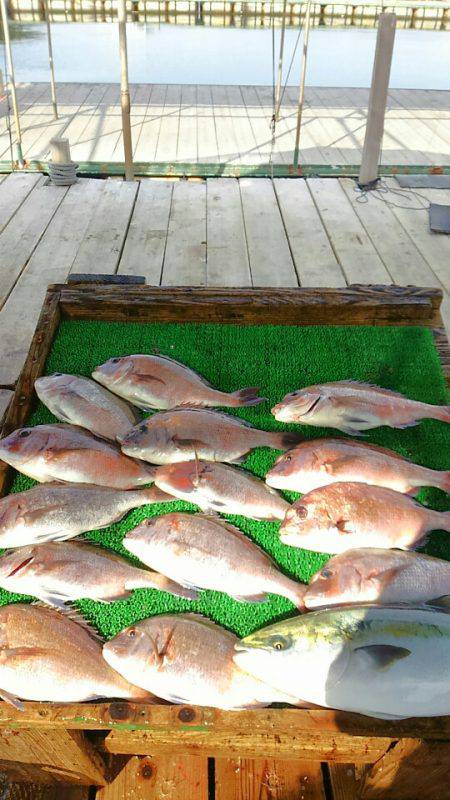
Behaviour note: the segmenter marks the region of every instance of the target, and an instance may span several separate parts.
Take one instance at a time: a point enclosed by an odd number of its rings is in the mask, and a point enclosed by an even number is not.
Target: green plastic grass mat
[[[173,357],[198,371],[216,387],[228,392],[247,386],[258,386],[268,401],[256,407],[231,411],[260,427],[273,430],[300,427],[276,423],[269,409],[289,391],[315,383],[346,379],[360,380],[397,390],[410,398],[440,404],[447,403],[445,383],[431,333],[428,329],[404,327],[240,326],[212,324],[153,324],[63,321],[58,330],[46,367],[46,373],[63,372],[89,376],[95,366],[112,357],[135,353],[160,353]],[[128,599],[109,604],[81,600],[77,605],[85,617],[108,639],[124,627],[150,615],[170,612],[191,611],[200,612],[242,636],[281,617],[297,613],[289,600],[273,596],[263,604],[241,604],[218,592],[203,591],[200,601],[192,603],[155,590],[138,590]],[[386,446],[431,468],[450,468],[450,427],[438,421],[427,420],[412,428],[398,431],[383,427],[368,433],[366,441]],[[268,552],[286,573],[305,581],[327,560],[325,556],[282,545],[277,538],[279,523],[254,522],[239,516],[228,518]],[[86,534],[86,538],[125,555],[121,542],[125,534],[147,516],[175,510],[198,510],[193,506],[181,501],[136,509],[120,522],[107,529]],[[247,459],[244,467],[262,478],[280,453],[261,447]],[[435,532],[430,537],[426,551],[450,560],[450,534]],[[436,489],[423,489],[418,499],[433,508],[444,510],[450,506],[448,496]],[[30,418],[30,424],[56,421],[44,406],[39,405]],[[305,437],[313,438],[337,433],[329,430],[304,426],[300,429]],[[34,481],[17,474],[11,491],[19,491],[31,487]],[[0,600],[2,604],[24,598],[1,591]],[[285,494],[291,501],[298,495]]]

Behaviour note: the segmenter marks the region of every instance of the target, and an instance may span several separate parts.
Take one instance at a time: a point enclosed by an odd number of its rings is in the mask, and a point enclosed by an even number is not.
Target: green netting
[[[228,392],[247,386],[258,386],[268,401],[256,407],[231,411],[264,429],[299,428],[276,423],[269,409],[289,391],[315,383],[352,378],[397,390],[409,397],[428,402],[441,404],[447,402],[445,383],[430,330],[410,327],[256,326],[244,327],[214,324],[153,324],[63,321],[58,330],[46,367],[46,373],[57,371],[89,376],[95,366],[114,356],[136,353],[160,353],[173,357],[198,371],[216,387]],[[104,604],[85,600],[77,604],[84,615],[108,639],[122,628],[147,616],[159,613],[192,610],[206,615],[242,636],[270,622],[295,612],[293,605],[285,599],[273,596],[265,604],[242,604],[218,592],[205,591],[198,602],[192,603],[155,590],[137,590],[130,599]],[[406,430],[376,429],[368,434],[367,441],[386,446],[431,468],[449,469],[450,427],[440,422],[428,420]],[[238,516],[228,518],[272,555],[285,573],[305,581],[327,560],[324,555],[287,547],[278,541],[279,523],[255,522]],[[195,506],[180,502],[136,509],[119,523],[107,529],[88,533],[85,537],[124,555],[121,543],[124,535],[145,517],[174,510],[196,510]],[[244,467],[262,478],[280,453],[260,447],[247,460]],[[437,531],[430,536],[426,552],[450,559],[450,535]],[[448,497],[437,489],[423,489],[418,499],[439,511],[449,508]],[[31,424],[55,421],[45,407],[39,405],[30,417]],[[11,491],[19,491],[31,487],[34,481],[17,474]],[[304,426],[301,430],[305,437],[313,438],[337,432]],[[0,604],[24,598],[0,591]],[[298,495],[285,493],[290,501]]]

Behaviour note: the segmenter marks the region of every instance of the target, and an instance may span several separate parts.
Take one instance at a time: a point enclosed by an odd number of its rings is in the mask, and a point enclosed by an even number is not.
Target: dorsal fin
[[[220,517],[199,513],[194,516],[206,519],[212,523],[218,525],[223,528],[226,529],[229,534],[234,536],[247,546],[248,551],[259,551],[261,555],[265,556],[269,562],[272,560],[265,550],[244,534],[241,530],[225,519]]]
[[[67,605],[63,608],[51,608],[46,604],[39,601],[32,602],[32,605],[44,609],[49,613],[57,614],[62,617],[66,617],[86,631],[94,641],[103,645],[105,641],[98,632],[82,615],[74,606]]]

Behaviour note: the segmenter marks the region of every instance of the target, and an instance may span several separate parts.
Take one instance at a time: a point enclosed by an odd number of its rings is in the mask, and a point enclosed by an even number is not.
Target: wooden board
[[[129,797],[135,800],[208,800],[208,763],[206,758],[197,756],[169,755],[156,757],[144,756],[134,756],[128,760],[122,768],[118,770],[109,785],[98,790],[96,794],[96,800],[124,800]]]
[[[44,785],[34,784],[30,782],[22,783],[16,783],[11,781],[5,774],[0,777],[0,795],[3,800],[89,800],[89,787],[77,786],[66,784]]]
[[[147,283],[151,285],[159,285],[161,280],[172,200],[173,183],[168,181],[142,181],[139,185],[139,189],[119,265],[120,274],[145,276]]]
[[[285,761],[267,758],[249,759],[242,758],[222,759],[215,759],[215,800],[272,800],[276,798],[283,800],[325,800],[325,795],[320,762]]]
[[[206,187],[204,183],[182,181],[174,184],[172,200],[172,206],[168,230],[166,250],[162,278],[162,285],[201,286],[206,284]]]
[[[252,280],[250,271],[239,183],[225,178],[207,183],[207,285],[212,286],[251,286]]]
[[[40,179],[39,174],[25,173],[20,173],[16,175],[12,174],[5,177],[5,180],[0,197],[0,232],[2,231],[20,207],[30,192],[36,185]]]

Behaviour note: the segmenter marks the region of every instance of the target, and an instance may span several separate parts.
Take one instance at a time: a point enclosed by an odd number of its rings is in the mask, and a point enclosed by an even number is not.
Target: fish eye
[[[136,636],[136,629],[133,627],[129,629],[128,634],[130,638],[135,638]]]
[[[275,650],[280,651],[287,649],[288,645],[288,641],[283,637],[279,636],[275,637],[274,636],[270,642],[271,647]]]
[[[56,372],[54,374],[53,372],[53,377],[62,377],[62,373]]]
[[[290,455],[286,455],[284,458],[285,462],[290,462],[292,460],[292,456]]]
[[[299,506],[295,508],[296,513],[296,517],[300,519],[306,519],[308,515],[308,508],[304,506]]]
[[[117,363],[122,359],[118,358],[120,357],[110,358],[110,363],[114,363],[113,364]]]
[[[24,429],[19,433],[19,437],[21,438],[25,438],[29,436],[31,434],[31,430]]]
[[[321,577],[323,577],[325,579],[332,577],[333,573],[333,571],[332,570],[328,568],[324,568],[321,572]]]

